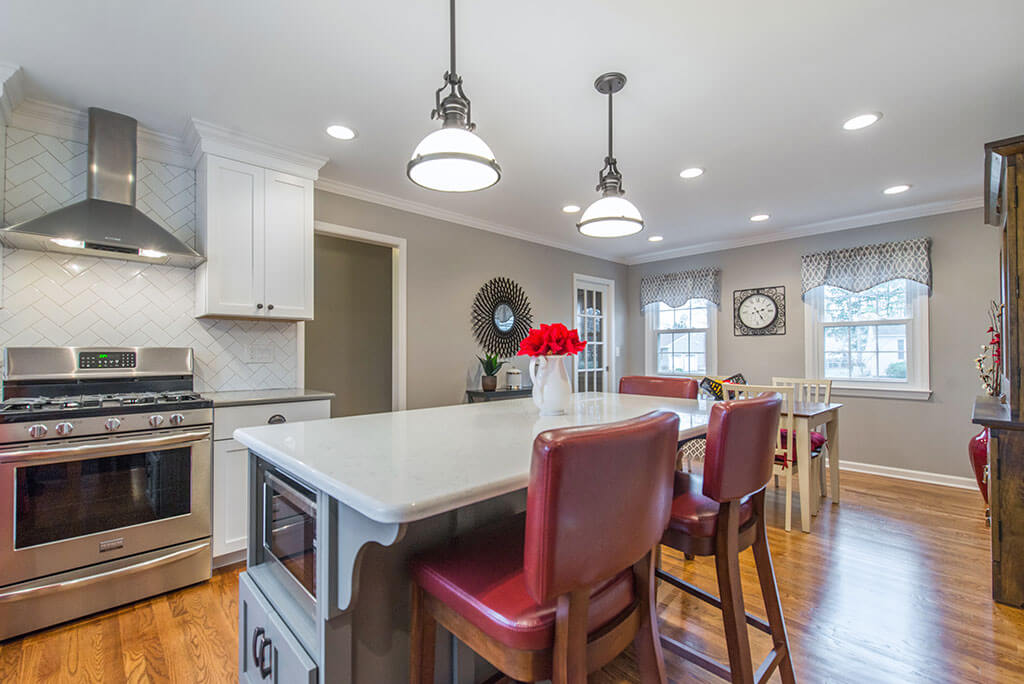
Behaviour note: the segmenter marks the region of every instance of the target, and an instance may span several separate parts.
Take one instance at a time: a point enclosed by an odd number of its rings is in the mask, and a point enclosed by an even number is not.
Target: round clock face
[[[764,294],[752,294],[744,299],[739,306],[739,317],[741,322],[749,328],[757,330],[765,328],[771,325],[778,315],[778,309],[775,301]]]

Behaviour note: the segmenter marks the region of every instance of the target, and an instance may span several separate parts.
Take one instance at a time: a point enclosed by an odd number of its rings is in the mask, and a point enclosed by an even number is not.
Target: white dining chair
[[[795,378],[789,377],[772,377],[772,386],[790,386],[795,388],[795,402],[831,403],[832,379]],[[824,456],[828,455],[827,444],[827,433],[824,426],[819,426],[818,431],[812,431],[812,439],[819,435],[818,441],[823,445],[819,448],[812,451],[811,459],[816,459],[817,469],[811,473],[816,475],[814,482],[816,490],[813,495],[819,496],[827,490],[826,460]]]
[[[776,488],[781,475],[785,484],[785,528],[787,532],[792,530],[792,495],[798,467],[803,464],[798,464],[794,456],[796,443],[794,425],[795,397],[796,391],[792,386],[781,385],[775,386],[723,384],[723,395],[727,400],[754,398],[763,393],[778,393],[783,399],[780,415],[780,428],[776,440],[774,471]],[[810,506],[810,492],[801,492],[801,506]],[[783,440],[783,434],[788,436]]]

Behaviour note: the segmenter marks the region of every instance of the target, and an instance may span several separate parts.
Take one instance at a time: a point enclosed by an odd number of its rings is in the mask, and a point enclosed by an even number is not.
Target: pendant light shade
[[[490,148],[474,131],[476,126],[471,119],[471,104],[462,87],[462,78],[457,75],[455,64],[455,0],[450,0],[450,69],[444,75],[444,84],[435,92],[435,108],[431,114],[431,119],[442,119],[442,128],[426,136],[416,148],[407,166],[407,176],[415,183],[428,189],[447,192],[468,192],[487,188],[499,182],[501,171]],[[442,99],[442,92],[450,88],[450,92]]]
[[[599,182],[596,189],[602,192],[602,197],[590,205],[581,216],[577,226],[580,233],[592,237],[606,238],[623,237],[640,232],[644,226],[644,221],[638,209],[623,196],[622,177],[617,167],[617,161],[613,154],[613,122],[612,95],[623,88],[627,79],[622,73],[613,72],[601,75],[595,82],[595,88],[599,93],[608,95],[608,153],[605,159],[605,164],[599,175]]]
[[[454,192],[464,192],[483,189],[495,184],[500,179],[500,169],[490,148],[480,137],[465,128],[451,127],[432,132],[423,139],[416,148],[408,168],[409,179],[421,186],[439,191]]]

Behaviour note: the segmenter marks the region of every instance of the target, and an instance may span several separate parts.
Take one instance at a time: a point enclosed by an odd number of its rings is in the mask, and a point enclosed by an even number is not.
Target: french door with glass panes
[[[614,343],[611,326],[614,295],[614,281],[588,276],[574,275],[574,294],[575,325],[582,339],[587,341],[587,347],[575,356],[573,377],[576,391],[581,392],[595,391],[602,392],[615,390],[611,387],[613,374]]]

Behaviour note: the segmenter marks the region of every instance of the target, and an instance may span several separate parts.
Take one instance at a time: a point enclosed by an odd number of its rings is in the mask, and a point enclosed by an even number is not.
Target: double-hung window
[[[894,396],[925,399],[929,396],[928,341],[928,287],[909,279],[895,278],[859,292],[853,292],[831,285],[818,286],[805,294],[806,314],[806,372],[808,376],[831,379],[834,387],[840,394]]]
[[[692,375],[696,376],[713,375],[717,372],[716,363],[716,305],[704,298],[691,298],[679,307],[671,307],[662,302],[657,302],[646,307],[646,349],[645,370],[646,374],[669,375]]]

